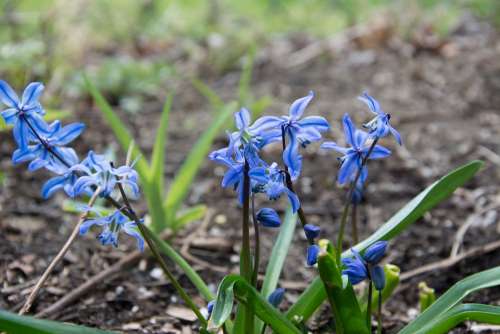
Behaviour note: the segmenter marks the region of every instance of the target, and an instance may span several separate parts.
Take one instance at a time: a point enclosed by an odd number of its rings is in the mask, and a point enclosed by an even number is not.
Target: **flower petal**
[[[399,145],[402,145],[402,141],[400,133],[389,124],[388,125],[389,129],[391,133],[394,137]]]
[[[354,173],[356,173],[358,166],[358,162],[359,158],[356,154],[353,154],[346,156],[341,165],[338,176],[338,181],[340,184],[344,184],[348,181],[350,181],[350,179]]]
[[[318,131],[323,132],[328,130],[329,128],[329,124],[327,120],[323,117],[319,116],[309,116],[302,119],[298,122],[300,126],[304,128],[311,127],[315,128]]]
[[[299,146],[295,130],[288,128],[288,134],[289,142],[285,149],[283,153],[283,160],[285,164],[288,168],[292,180],[296,180],[300,174],[301,170],[302,162],[302,156],[299,154],[298,149]]]
[[[348,148],[342,147],[340,146],[336,143],[332,141],[326,141],[328,142],[323,142],[320,147],[321,148],[323,149],[334,150],[342,154],[347,154]]]
[[[268,130],[276,128],[280,128],[283,122],[283,119],[279,117],[273,116],[265,116],[258,118],[249,128],[250,131],[255,134],[261,134],[262,131]]]
[[[14,124],[15,121],[17,116],[18,110],[15,108],[10,108],[1,112],[1,114],[6,124],[10,124],[8,125]]]
[[[0,80],[0,101],[10,108],[18,108],[19,100],[18,96],[17,95],[7,82]]]
[[[346,141],[349,145],[354,147],[356,142],[355,137],[356,128],[351,119],[349,115],[346,113],[343,117],[343,123],[344,133]]]
[[[246,129],[249,125],[251,120],[249,111],[245,108],[241,108],[240,111],[236,112],[234,116],[236,127],[240,130]]]
[[[293,102],[289,110],[289,115],[292,120],[297,120],[301,117],[309,103],[313,99],[314,95],[313,91],[310,91],[308,95],[304,97],[298,99]]]
[[[362,95],[358,97],[359,100],[363,102],[369,107],[370,111],[374,113],[375,114],[382,115],[384,114],[380,107],[380,105],[377,100],[372,97],[365,92],[364,91]]]
[[[229,168],[226,172],[223,178],[222,183],[222,187],[225,188],[233,185],[240,181],[242,170],[241,168]]]
[[[38,99],[44,89],[44,85],[42,83],[36,82],[31,82],[25,89],[22,96],[22,105],[27,108],[32,107],[38,104]]]
[[[369,159],[378,159],[387,157],[391,155],[391,151],[388,149],[380,145],[375,145],[375,146],[370,154]],[[368,148],[365,148],[367,149],[363,150],[364,153],[367,154]]]
[[[58,145],[65,145],[69,143],[79,136],[85,128],[85,125],[82,123],[71,123],[73,124],[66,125],[51,138],[50,138],[52,143]]]

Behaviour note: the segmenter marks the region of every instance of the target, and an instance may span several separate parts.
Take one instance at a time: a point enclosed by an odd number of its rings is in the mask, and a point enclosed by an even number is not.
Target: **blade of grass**
[[[359,253],[378,240],[389,240],[398,235],[410,225],[420,218],[425,213],[450,196],[454,191],[477,173],[483,164],[481,161],[473,161],[454,170],[429,186],[401,209],[373,234],[359,244],[354,247]],[[316,278],[301,295],[296,302],[287,312],[287,318],[292,319],[296,316],[302,317],[306,321],[323,302],[327,297],[320,278]],[[343,256],[350,256],[350,251],[343,252]]]
[[[474,274],[458,282],[449,289],[413,321],[401,330],[398,334],[409,334],[428,332],[422,331],[424,327],[431,328],[433,320],[434,321],[440,316],[451,309],[472,292],[482,289],[500,285],[500,266]]]
[[[177,172],[177,174],[168,192],[164,205],[165,210],[171,215],[175,213],[187,195],[193,181],[201,165],[205,160],[211,148],[213,141],[232,114],[236,107],[234,103],[230,103],[219,111],[216,117],[212,123],[195,144],[182,165]],[[172,221],[175,216],[171,217]]]
[[[208,208],[204,205],[197,205],[184,210],[183,210],[179,213],[177,215],[175,222],[173,226],[174,229],[178,229],[187,224],[194,221],[201,219],[205,216],[207,209]]]
[[[171,92],[168,96],[164,104],[160,121],[157,131],[155,143],[153,149],[151,161],[151,165],[150,182],[160,189],[159,190],[160,194],[162,194],[164,190],[164,175],[165,153],[165,144],[166,146],[169,118],[173,99],[173,95]]]
[[[5,311],[0,310],[0,331],[1,331],[11,334],[24,334],[28,333],[33,334],[106,334],[117,333],[115,332],[106,331],[82,326],[34,318],[29,316],[22,316]]]

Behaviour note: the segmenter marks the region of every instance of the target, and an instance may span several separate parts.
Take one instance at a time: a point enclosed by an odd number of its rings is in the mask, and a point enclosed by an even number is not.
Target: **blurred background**
[[[174,1],[134,0],[0,0],[0,76],[20,92],[29,81],[42,81],[47,87],[42,99],[50,117],[87,123],[87,129],[75,145],[80,154],[90,149],[124,154],[82,83],[84,72],[96,85],[130,129],[143,151],[150,154],[162,106],[168,93],[175,92],[167,145],[165,176],[171,180],[195,142],[220,108],[234,100],[236,106],[248,106],[254,114],[285,114],[290,103],[314,89],[316,96],[307,113],[325,115],[333,127],[327,138],[342,142],[340,119],[348,111],[359,124],[370,116],[356,97],[365,89],[378,100],[402,135],[405,146],[397,147],[390,139],[383,143],[393,151],[392,158],[372,164],[362,215],[362,235],[367,236],[423,188],[452,169],[476,158],[486,162],[481,174],[391,244],[390,260],[405,271],[448,257],[457,232],[466,221],[468,225],[462,247],[474,247],[499,238],[500,178],[500,0],[271,0],[267,1],[195,0]],[[39,188],[48,175],[26,172],[23,166],[13,166],[10,159],[14,146],[10,133],[0,120],[0,210],[0,274],[0,279],[15,285],[38,276],[69,233],[74,215],[61,212],[64,195],[45,202],[40,199]],[[164,310],[177,302],[171,288],[144,262],[131,272],[103,283],[79,302],[54,315],[56,319],[133,332],[137,327],[153,333],[184,333],[190,322],[178,314],[165,314]],[[219,188],[222,169],[206,161],[185,204],[205,203],[215,213],[203,233],[217,248],[194,247],[193,255],[211,265],[196,267],[214,289],[224,273],[237,269],[239,211],[232,191]],[[334,238],[344,192],[334,183],[338,165],[336,157],[312,144],[305,153],[303,174],[297,187],[311,222],[321,225],[323,237]],[[90,236],[76,243],[66,259],[65,268],[51,282],[51,289],[41,295],[38,309],[47,306],[133,249],[135,244],[127,239],[119,250],[102,247]],[[388,304],[385,318],[389,332],[405,323],[417,309],[417,282],[424,280],[439,293],[465,275],[499,264],[500,253],[496,251],[480,258],[463,262],[448,270],[439,270],[407,280],[401,293]],[[305,242],[298,236],[282,276],[289,304],[316,274],[304,267]],[[0,307],[12,310],[24,301],[23,290],[2,291]],[[332,320],[324,310],[309,324],[316,333],[329,333]],[[491,303],[500,302],[500,292],[486,292],[473,300]],[[185,228],[174,242],[180,248],[183,238],[199,227],[199,221]],[[263,242],[265,248],[271,249],[276,232],[266,231]],[[222,132],[213,146],[219,148],[226,143]],[[282,214],[286,203],[282,200],[275,205]],[[279,158],[278,150],[268,153]],[[138,206],[145,213],[145,202]]]

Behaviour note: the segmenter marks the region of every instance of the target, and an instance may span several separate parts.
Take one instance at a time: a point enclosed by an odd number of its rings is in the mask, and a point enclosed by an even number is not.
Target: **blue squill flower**
[[[302,157],[299,152],[299,144],[305,146],[312,142],[316,142],[321,140],[321,132],[329,130],[329,124],[325,118],[318,116],[312,116],[301,118],[306,108],[314,96],[312,91],[306,96],[294,101],[290,107],[288,116],[282,116],[279,125],[282,129],[287,137],[288,141],[285,149],[283,153],[283,160],[291,176],[292,180],[296,180],[300,174],[302,163]]]
[[[364,102],[369,108],[372,113],[375,114],[375,118],[363,125],[369,130],[371,136],[375,138],[381,138],[387,136],[390,132],[394,137],[400,146],[402,144],[401,136],[398,131],[391,126],[390,121],[390,114],[386,114],[382,109],[378,101],[369,95],[365,92],[357,98]]]
[[[24,148],[29,144],[30,140],[36,139],[35,135],[30,128],[31,127],[36,131],[42,133],[48,127],[42,117],[46,113],[38,101],[38,99],[42,92],[44,87],[41,83],[35,82],[30,83],[24,90],[21,100],[7,82],[0,80],[0,101],[8,108],[0,112],[6,124],[13,125],[13,134],[16,141],[20,148]]]
[[[207,305],[207,319],[210,318],[211,314],[212,314],[213,308],[215,304],[215,300],[211,300]]]
[[[320,227],[312,224],[306,224],[304,227],[304,231],[306,236],[308,240],[313,240],[319,236],[320,232]]]
[[[237,191],[239,203],[241,204],[243,203],[244,195],[243,187],[244,181],[244,160],[242,154],[237,154],[236,160],[230,153],[228,155],[229,147],[228,147],[214,151],[209,154],[209,158],[213,161],[217,162],[227,167],[227,171],[225,173],[221,184],[223,188],[232,187]]]
[[[277,308],[282,302],[284,298],[285,290],[284,288],[277,288],[270,294],[268,298],[268,302],[272,305]]]
[[[99,211],[87,206],[82,206],[82,211],[91,211],[96,217],[85,220],[80,227],[80,235],[86,234],[91,227],[95,225],[102,227],[103,231],[99,234],[98,239],[103,245],[112,245],[117,248],[118,244],[119,233],[123,231],[126,234],[136,239],[139,250],[144,251],[144,240],[141,234],[139,233],[136,222],[132,221],[126,216],[121,211],[117,210],[111,214],[106,216],[102,216]]]
[[[333,142],[324,142],[320,147],[324,149],[332,149],[344,155],[340,158],[341,166],[338,176],[338,182],[344,185],[347,181],[351,181],[353,177],[362,166],[362,162],[368,153],[371,145],[366,145],[367,140],[370,136],[365,132],[356,128],[348,114],[345,114],[343,118],[343,124],[346,141],[350,147],[342,147]],[[379,145],[375,145],[367,159],[377,159],[384,158],[390,155],[392,153],[388,149]],[[367,170],[364,166],[360,176],[363,183],[365,182],[367,175]]]
[[[383,269],[378,264],[384,255],[387,248],[387,241],[377,241],[366,249],[366,250],[362,256],[356,250],[352,249],[353,257],[347,258],[343,258],[342,261],[345,269],[341,273],[348,276],[349,281],[353,286],[368,278],[372,280],[377,290],[381,290],[385,284],[385,279]]]
[[[45,168],[51,171],[56,172],[62,169],[67,169],[67,167],[77,163],[78,159],[75,151],[71,148],[65,146],[79,136],[86,126],[81,123],[74,123],[62,127],[60,121],[56,121],[43,132],[38,133],[37,144],[21,147],[14,151],[12,159],[14,164],[32,160],[28,167],[28,171],[34,171],[41,168]]]
[[[274,163],[267,167],[255,167],[250,170],[249,175],[254,184],[252,188],[254,192],[261,192],[266,193],[270,200],[277,200],[284,193],[286,194],[291,204],[294,214],[299,209],[300,205],[299,199],[295,193],[288,189],[285,182],[285,172],[279,169],[276,163]]]
[[[100,196],[103,197],[109,196],[113,191],[118,183],[131,191],[133,199],[139,197],[138,174],[131,166],[123,166],[116,168],[112,166],[111,162],[102,155],[95,154],[93,151],[90,151],[87,157],[80,163],[70,168],[71,171],[77,171],[84,174],[78,178],[74,185],[74,193],[77,196],[83,193],[87,193],[91,192],[91,187],[100,187]]]
[[[312,266],[317,263],[317,260],[320,249],[318,245],[314,244],[308,246],[307,251],[306,262],[308,266]]]
[[[279,227],[281,225],[281,221],[279,216],[275,210],[271,208],[262,208],[257,212],[256,217],[257,221],[266,227],[275,228]]]

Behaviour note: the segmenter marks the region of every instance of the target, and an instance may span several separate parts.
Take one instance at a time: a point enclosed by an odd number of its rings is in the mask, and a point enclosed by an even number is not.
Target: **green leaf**
[[[178,209],[180,205],[184,200],[197,173],[202,164],[207,158],[207,156],[211,148],[213,141],[234,111],[236,107],[234,103],[230,103],[219,111],[216,117],[212,123],[202,135],[189,153],[184,162],[177,172],[176,176],[169,190],[164,206],[169,215],[173,215]]]
[[[405,334],[428,333],[428,330],[432,328],[435,321],[439,320],[440,316],[447,312],[455,306],[468,295],[473,292],[482,289],[500,285],[500,266],[474,274],[458,282],[449,289],[413,321],[401,330],[398,334]]]
[[[252,77],[253,68],[255,56],[255,47],[252,47],[247,55],[246,55],[241,74],[238,86],[238,96],[240,107],[247,106],[248,108],[248,104],[252,98],[250,88]]]
[[[132,138],[124,123],[120,119],[106,100],[91,81],[84,75],[84,79],[86,88],[93,98],[95,102],[108,124],[111,128],[124,151],[127,151],[133,139]],[[144,158],[140,158],[136,164],[136,168],[141,178],[143,184],[147,182],[150,169]],[[133,158],[144,156],[137,146],[135,144],[133,151]]]
[[[164,176],[165,154],[165,148],[167,137],[169,118],[170,113],[173,99],[173,94],[169,94],[163,107],[162,113],[157,131],[155,143],[153,149],[151,161],[151,168],[150,181],[154,186],[159,188],[160,195],[164,190]]]
[[[218,328],[230,317],[233,305],[235,299],[241,303],[247,305],[252,305],[256,315],[262,320],[278,334],[300,334],[301,332],[281,313],[265,299],[244,279],[240,276],[236,275],[228,275],[220,283],[215,303],[209,323],[209,327]]]
[[[207,209],[208,208],[204,205],[197,205],[184,210],[183,210],[179,213],[177,215],[175,222],[173,226],[173,229],[178,229],[185,225],[186,225],[194,221],[201,219],[205,216]]]
[[[480,304],[460,304],[441,315],[433,322],[431,326],[426,326],[425,333],[421,330],[416,333],[425,334],[442,334],[449,333],[451,329],[466,321],[472,321],[476,322],[496,325],[500,325],[500,306],[495,306]]]
[[[399,234],[418,219],[425,213],[447,198],[459,187],[476,174],[483,164],[481,161],[473,161],[454,170],[429,186],[423,191],[408,203],[374,233],[355,247],[356,250],[361,252],[370,245],[379,240],[390,240]],[[291,319],[296,316],[303,317],[304,321],[308,319],[327,297],[320,278],[316,278],[302,294],[294,305],[288,310],[287,317]],[[350,250],[343,253],[343,256],[350,256]]]
[[[110,334],[114,332],[100,330],[82,326],[79,326],[71,324],[34,318],[29,316],[22,316],[5,311],[0,310],[0,331],[10,334],[24,334],[28,333],[33,334]]]
[[[334,315],[337,334],[367,334],[370,332],[366,323],[366,318],[359,305],[354,291],[351,284],[347,284],[347,286],[343,288],[342,275],[332,254],[323,251],[318,258],[318,267],[321,280],[322,280]]]
[[[223,100],[218,96],[218,94],[202,81],[194,77],[191,81],[196,90],[208,100],[213,110],[219,110],[223,108],[225,104]]]
[[[293,239],[295,229],[297,220],[297,215],[293,213],[291,207],[288,207],[280,229],[279,235],[273,247],[266,270],[261,291],[262,296],[267,299],[270,295],[277,287],[278,283],[289,248]],[[263,322],[257,319],[255,328],[258,333],[262,332]]]

